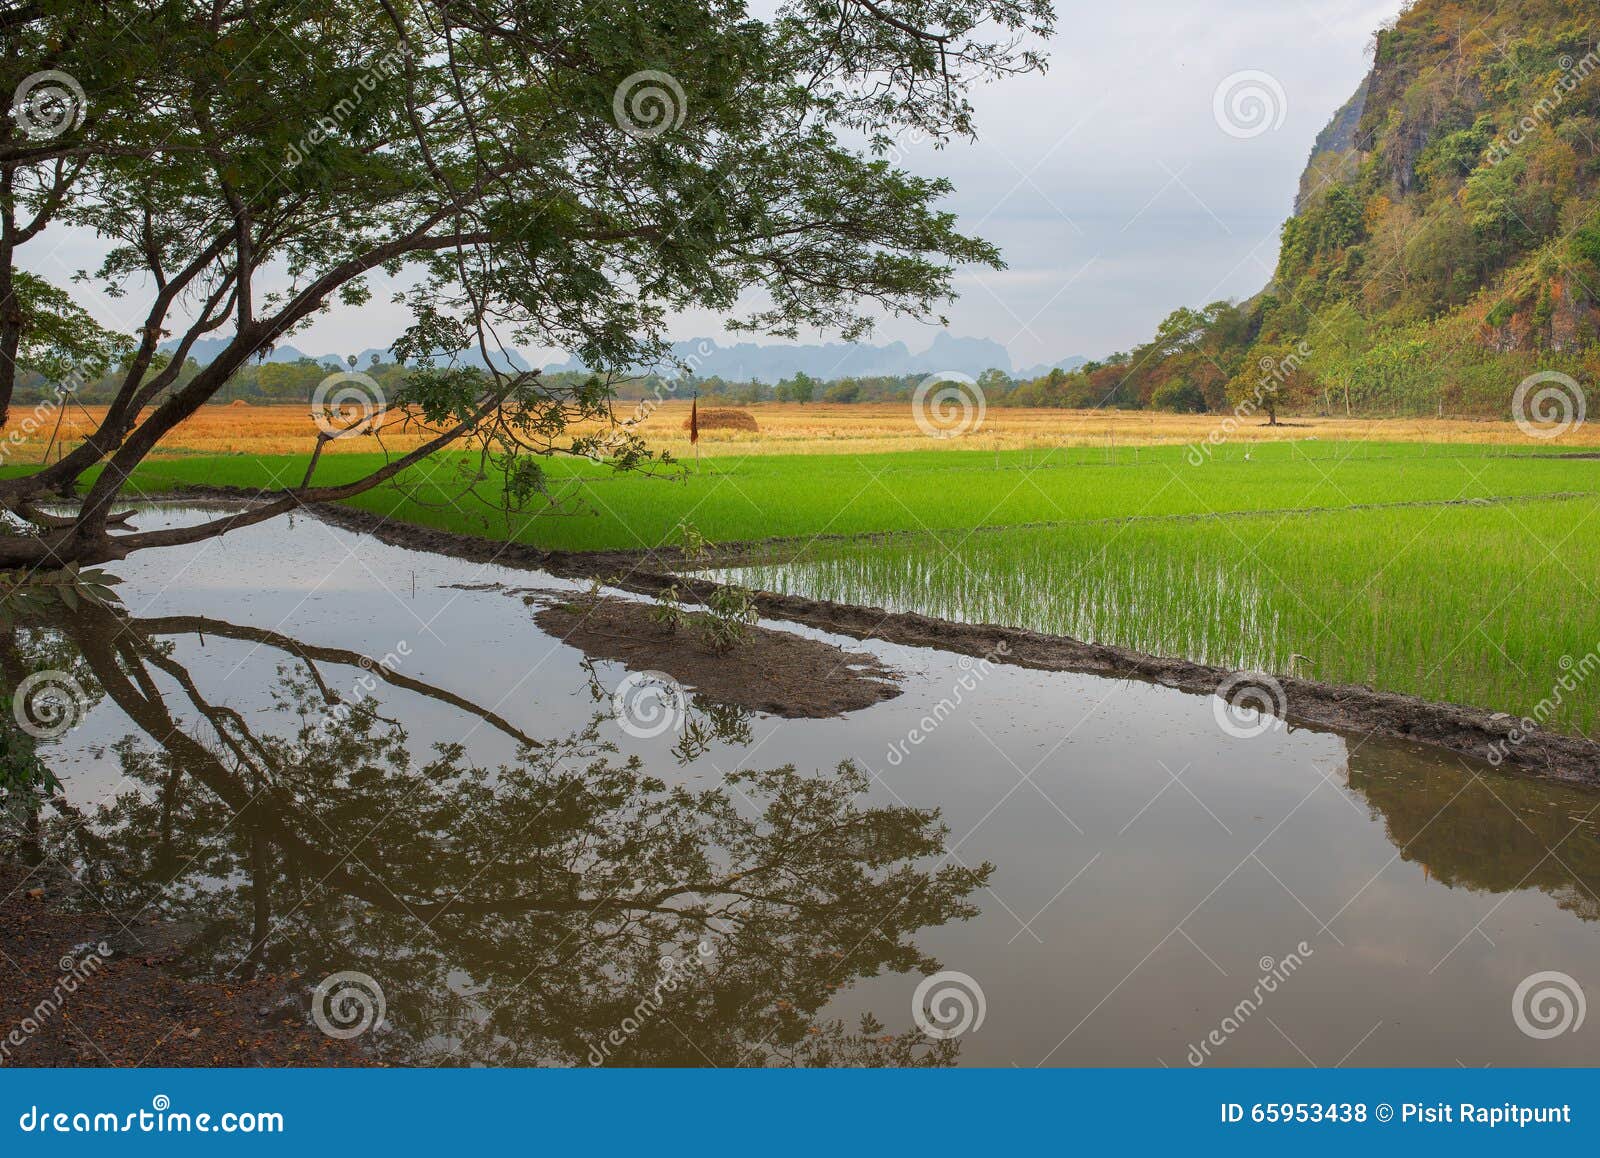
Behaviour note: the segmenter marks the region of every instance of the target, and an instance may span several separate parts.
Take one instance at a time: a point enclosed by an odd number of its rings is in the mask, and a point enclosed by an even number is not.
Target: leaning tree
[[[676,310],[715,309],[737,328],[784,337],[810,326],[861,337],[874,310],[929,318],[949,297],[959,264],[1000,265],[993,246],[962,233],[938,204],[949,184],[908,174],[885,159],[898,137],[912,132],[937,143],[973,130],[966,90],[982,78],[1043,67],[1033,44],[1052,29],[1051,0],[783,0],[775,15],[757,19],[740,0],[636,0],[626,6],[514,0],[12,0],[0,13],[2,86],[18,95],[0,134],[0,405],[9,403],[19,358],[55,328],[58,361],[114,362],[114,394],[98,427],[57,461],[0,482],[0,503],[26,531],[0,536],[0,567],[44,568],[117,559],[141,548],[199,541],[308,503],[343,499],[380,485],[443,448],[468,448],[513,501],[536,494],[549,453],[606,454],[626,468],[646,454],[629,430],[579,437],[575,419],[611,419],[605,378],[562,388],[511,368],[502,351],[517,344],[569,348],[589,367],[624,368],[664,356],[664,323]],[[120,527],[114,509],[135,468],[249,361],[332,308],[360,308],[379,273],[391,277],[410,321],[392,351],[409,365],[403,387],[363,408],[357,430],[381,433],[401,424],[422,432],[416,446],[353,482],[319,485],[314,452],[302,478],[253,507],[187,527],[139,532]],[[127,346],[62,321],[64,306],[23,269],[64,230],[94,231],[105,260],[87,275],[122,313]],[[188,357],[202,337],[223,343],[198,373]],[[320,430],[315,449],[352,426]],[[65,497],[70,515],[43,509]]]

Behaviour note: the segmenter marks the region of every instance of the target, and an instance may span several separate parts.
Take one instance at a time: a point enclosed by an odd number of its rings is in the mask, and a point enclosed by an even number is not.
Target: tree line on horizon
[[[1077,367],[1022,379],[992,368],[977,379],[989,405],[1221,412],[1240,408],[1351,415],[1504,415],[1515,384],[1535,371],[1560,371],[1586,382],[1600,377],[1600,16],[1581,0],[1418,0],[1376,37],[1373,70],[1311,158],[1294,215],[1284,223],[1275,277],[1255,298],[1173,309],[1146,342]],[[46,399],[64,377],[93,368],[73,391],[80,402],[110,402],[136,360],[165,379],[147,404],[178,396],[211,369],[189,358],[166,370],[163,357],[97,325],[62,289],[13,267],[11,291],[25,319],[14,356],[17,402]],[[801,373],[774,383],[666,374],[615,380],[615,398],[698,395],[742,404],[890,402],[908,399],[926,374],[844,377],[829,381]],[[239,359],[205,401],[299,402],[338,366],[324,359],[277,363]],[[398,398],[416,373],[399,363],[358,366]],[[564,371],[544,377],[556,389],[585,389],[592,376]],[[1348,118],[1348,139],[1327,139]]]

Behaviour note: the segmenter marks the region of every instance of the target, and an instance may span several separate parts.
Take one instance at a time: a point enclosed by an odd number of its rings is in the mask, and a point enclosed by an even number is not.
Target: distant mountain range
[[[745,342],[725,347],[708,338],[672,343],[672,357],[699,378],[717,376],[729,381],[757,381],[773,384],[802,372],[823,382],[848,377],[889,376],[954,371],[975,377],[990,368],[1012,374],[1012,361],[1005,346],[990,339],[956,337],[939,330],[927,350],[913,354],[903,341],[883,345],[834,343],[785,345]],[[546,365],[547,372],[580,371],[586,369],[577,359]],[[1046,373],[1055,364],[1069,369],[1085,361],[1079,356],[1024,373],[1026,377]],[[676,367],[665,363],[655,369],[670,375]]]
[[[773,384],[802,372],[825,382],[847,377],[894,376],[954,371],[975,377],[990,368],[1021,379],[1040,377],[1055,367],[1070,370],[1086,362],[1082,356],[1071,356],[1054,363],[1044,363],[1013,374],[1013,364],[1005,346],[990,339],[956,337],[939,330],[928,349],[914,355],[903,341],[882,345],[837,343],[796,345],[744,342],[725,347],[710,338],[673,343],[672,357],[686,364],[697,377],[720,377],[729,381],[757,381]],[[290,344],[274,347],[264,361],[286,364],[304,359],[343,369],[348,365],[344,354],[309,354]],[[200,365],[208,364],[228,345],[228,337],[199,338],[189,354]],[[356,353],[358,368],[368,366],[374,356],[387,363],[393,357],[387,349],[367,348]],[[582,371],[586,368],[576,359],[546,364],[546,372]],[[530,364],[513,350],[502,369],[529,370]],[[476,350],[460,354],[462,364],[484,366],[482,355]],[[664,363],[656,369],[667,374],[676,373],[676,366]],[[178,344],[175,340],[163,343],[159,349],[170,353]]]
[[[1071,356],[1053,363],[1040,363],[1026,369],[1018,371],[1011,376],[1019,380],[1026,380],[1041,377],[1058,368],[1064,371],[1069,372],[1085,364],[1089,360],[1081,356]]]
[[[338,364],[338,368],[348,368],[345,355],[335,354],[308,354],[291,345],[280,345],[273,348],[264,361],[278,363],[291,363],[307,358],[322,365]],[[200,365],[209,364],[232,340],[227,337],[197,339],[189,355]],[[393,356],[388,349],[368,348],[356,353],[358,369],[370,364],[374,355],[382,362],[393,362]],[[531,368],[524,358],[515,351],[508,351],[503,363],[495,359],[502,369],[525,371]],[[459,360],[461,364],[481,367],[487,365],[482,355],[477,349],[460,353]],[[174,339],[161,344],[157,349],[169,353],[177,348],[178,342]]]

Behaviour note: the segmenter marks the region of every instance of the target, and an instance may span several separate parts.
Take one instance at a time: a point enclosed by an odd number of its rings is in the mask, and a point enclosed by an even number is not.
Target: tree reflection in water
[[[912,940],[921,929],[976,915],[971,898],[993,869],[948,864],[937,811],[866,803],[867,778],[847,763],[824,775],[787,768],[732,773],[713,789],[670,785],[600,741],[594,724],[577,736],[540,742],[486,709],[345,650],[307,645],[280,634],[197,617],[137,620],[101,607],[88,609],[18,630],[7,643],[7,667],[26,671],[46,648],[58,664],[68,646],[84,688],[113,702],[143,731],[114,745],[128,785],[87,817],[59,797],[36,835],[45,848],[63,845],[114,906],[200,923],[187,962],[205,975],[298,974],[309,984],[343,969],[369,973],[386,992],[388,1030],[371,1039],[390,1060],[411,1063],[721,1065],[804,1064],[944,1065],[953,1062],[958,1043],[932,1041],[913,1030],[892,1034],[871,1017],[854,1027],[817,1018],[837,989],[884,971],[930,972],[938,967]],[[519,759],[492,769],[471,764],[459,743],[418,752],[401,721],[385,719],[364,699],[334,728],[321,725],[339,701],[321,667],[353,666],[487,723],[517,742]],[[175,636],[227,636],[283,652],[270,728],[209,697],[174,656]]]
[[[1495,894],[1534,888],[1551,896],[1559,907],[1589,921],[1600,919],[1600,829],[1593,823],[1597,805],[1593,791],[1536,779],[1477,773],[1463,764],[1450,765],[1434,759],[1372,761],[1351,757],[1348,783],[1364,797],[1402,859],[1424,865],[1430,877],[1444,885]]]

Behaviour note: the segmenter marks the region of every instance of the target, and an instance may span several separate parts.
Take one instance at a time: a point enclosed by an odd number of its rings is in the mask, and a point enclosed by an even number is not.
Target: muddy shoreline
[[[182,978],[172,970],[193,930],[136,913],[96,913],[75,910],[68,900],[82,900],[85,887],[60,870],[0,862],[0,928],[5,929],[5,951],[12,968],[0,998],[0,1069],[10,1066],[213,1067],[367,1066],[377,1063],[353,1043],[332,1039],[312,1026],[302,999],[308,984],[304,978],[267,976],[210,982]]]
[[[1377,735],[1435,746],[1515,772],[1600,787],[1600,744],[1540,730],[1521,731],[1521,721],[1504,713],[1429,701],[1416,696],[1284,676],[1274,678],[1283,690],[1285,719],[1291,724],[1338,732],[1357,739]],[[1212,695],[1236,673],[1224,668],[1004,626],[957,623],[921,615],[762,592],[756,594],[756,607],[765,618],[785,620],[863,640],[873,638],[908,646],[933,648],[978,657],[994,655],[1002,642],[1007,647],[1002,662],[1038,670],[1067,671],[1156,684],[1195,694]],[[678,551],[561,552],[405,524],[354,508],[314,504],[304,509],[332,524],[402,548],[428,551],[474,562],[535,569],[568,578],[594,579],[637,594],[654,595],[675,586],[683,596],[702,599],[716,587],[713,582],[672,572],[684,560]],[[247,499],[254,495],[208,488],[171,496],[181,502],[194,493],[205,497]]]

